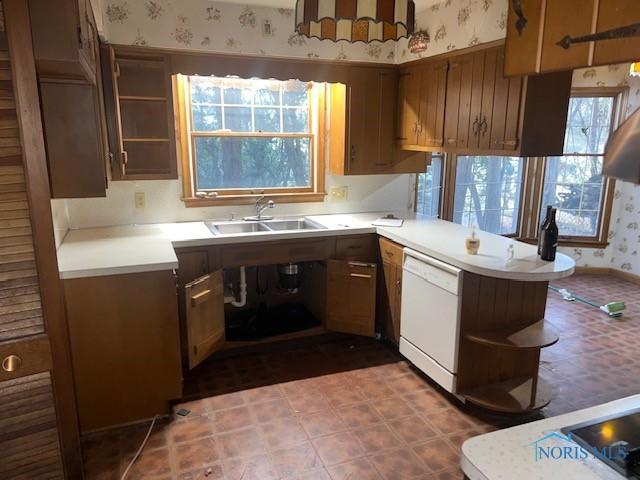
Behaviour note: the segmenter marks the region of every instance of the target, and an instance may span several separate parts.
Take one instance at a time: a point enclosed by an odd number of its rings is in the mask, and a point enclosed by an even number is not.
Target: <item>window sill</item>
[[[260,195],[223,195],[216,198],[183,197],[182,199],[186,207],[190,208],[216,206],[243,205],[252,205]],[[321,202],[325,201],[326,193],[312,192],[307,193],[291,193],[265,194],[265,198],[273,200],[277,203],[296,203]]]
[[[561,238],[559,241],[559,247],[574,248],[583,248],[604,249],[609,245],[609,241],[600,241],[596,239],[584,239],[578,238],[574,239],[568,238]],[[517,239],[520,241],[531,244],[537,244],[537,239]]]

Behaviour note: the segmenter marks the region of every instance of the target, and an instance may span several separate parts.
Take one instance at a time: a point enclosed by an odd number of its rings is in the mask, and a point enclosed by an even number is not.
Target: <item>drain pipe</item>
[[[240,299],[236,301],[235,297],[225,297],[225,303],[230,303],[234,307],[243,307],[246,305],[247,293],[247,288],[245,267],[241,265],[240,270],[239,295]]]

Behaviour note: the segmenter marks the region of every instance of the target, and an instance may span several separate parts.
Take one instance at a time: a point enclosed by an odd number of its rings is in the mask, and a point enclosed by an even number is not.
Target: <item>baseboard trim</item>
[[[629,272],[623,271],[617,269],[604,267],[598,267],[578,266],[574,269],[576,274],[604,275],[608,275],[616,277],[633,283],[640,284],[640,276]]]

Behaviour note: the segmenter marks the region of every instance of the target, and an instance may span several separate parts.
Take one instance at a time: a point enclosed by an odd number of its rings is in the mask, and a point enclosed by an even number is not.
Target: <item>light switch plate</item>
[[[330,190],[330,196],[332,201],[346,201],[348,197],[348,187],[346,186],[340,186],[338,187],[331,187]]]
[[[146,201],[144,192],[135,192],[134,196],[135,204],[135,208],[145,208]]]

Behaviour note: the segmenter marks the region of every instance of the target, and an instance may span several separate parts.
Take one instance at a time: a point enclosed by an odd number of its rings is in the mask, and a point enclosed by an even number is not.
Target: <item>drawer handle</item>
[[[21,367],[22,363],[21,357],[16,355],[12,354],[5,357],[2,362],[2,369],[6,372],[15,372]]]
[[[386,250],[384,251],[387,256],[392,257],[394,256],[394,252],[389,250]]]
[[[367,274],[351,273],[350,274],[351,277],[366,279],[372,279],[372,276]]]
[[[207,297],[211,294],[211,291],[212,290],[208,289],[204,291],[192,296],[191,299],[191,303],[194,307],[203,302],[206,301]]]

